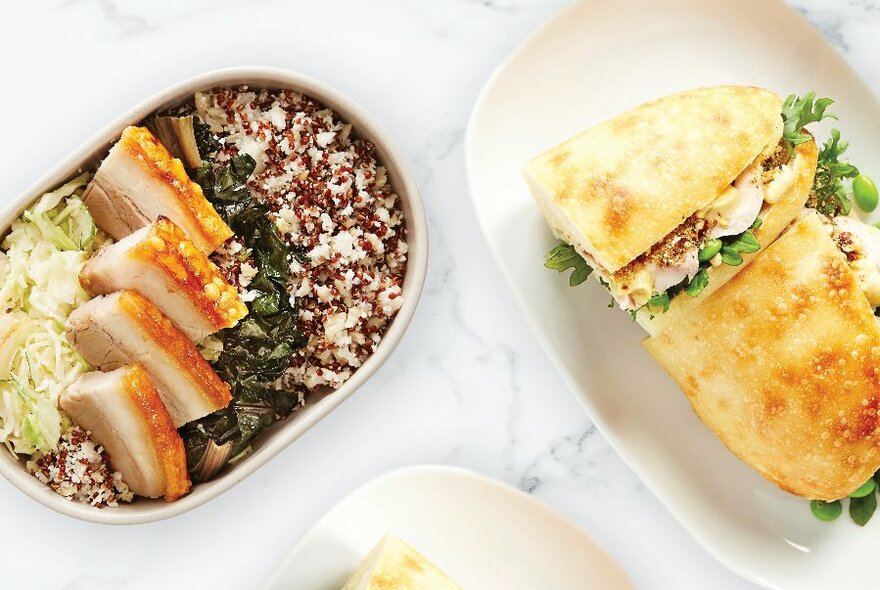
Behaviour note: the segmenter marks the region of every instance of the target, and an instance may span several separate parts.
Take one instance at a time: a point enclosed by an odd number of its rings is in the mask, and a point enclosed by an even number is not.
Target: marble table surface
[[[315,428],[234,490],[186,515],[152,525],[118,528],[81,523],[47,510],[0,480],[0,525],[6,538],[0,556],[0,586],[7,588],[125,589],[165,587],[254,588],[267,576],[302,533],[328,508],[357,485],[398,466],[426,463],[456,464],[504,481],[537,496],[593,534],[626,569],[639,588],[692,588],[739,589],[752,587],[716,563],[665,510],[596,431],[530,335],[493,264],[472,213],[464,172],[463,137],[473,102],[491,71],[532,31],[565,3],[559,0],[334,1],[152,0],[44,0],[7,4],[0,22],[0,110],[6,113],[0,153],[4,183],[1,201],[11,199],[47,169],[129,106],[166,85],[201,72],[232,65],[272,65],[302,71],[339,88],[371,111],[401,144],[420,183],[431,226],[431,259],[427,285],[415,318],[399,349],[373,380]],[[793,0],[793,4],[877,90],[880,85],[880,5],[873,0]]]

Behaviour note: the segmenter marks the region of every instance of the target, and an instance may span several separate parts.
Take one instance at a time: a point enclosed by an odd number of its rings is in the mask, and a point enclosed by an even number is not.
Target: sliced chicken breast
[[[164,497],[169,502],[177,499],[189,491],[191,484],[187,472],[184,445],[154,385],[144,370],[138,365],[128,365],[108,373],[94,372],[84,374],[68,387],[60,398],[60,405],[79,426],[90,431],[92,438],[104,447],[108,453],[112,467],[121,473],[124,480],[135,494],[153,498]]]
[[[66,335],[72,346],[92,365],[102,370],[113,370],[127,364],[140,363],[157,388],[176,427],[228,406],[231,399],[229,386],[219,378],[191,341],[152,303],[137,291],[125,290],[93,299],[79,307],[69,316],[66,326]]]
[[[170,219],[187,233],[194,244],[204,253],[210,253],[232,235],[232,231],[205,198],[199,185],[190,180],[181,161],[174,158],[148,129],[141,127],[127,127],[101,164],[83,195],[83,199],[98,226],[116,239],[120,239],[155,220],[161,215]]]
[[[724,195],[733,195],[733,199],[720,198],[713,208],[718,223],[710,230],[709,238],[718,238],[737,235],[749,229],[759,215],[765,200],[765,188],[762,181],[763,167],[761,162],[755,162],[744,171],[734,182],[733,187]]]
[[[237,289],[226,282],[217,269],[174,223],[161,216],[157,221],[102,249],[86,263],[80,273],[81,285],[92,295],[106,294],[119,290],[134,289],[149,299],[189,338],[198,341],[220,329],[233,326],[247,314],[247,308],[240,298]]]

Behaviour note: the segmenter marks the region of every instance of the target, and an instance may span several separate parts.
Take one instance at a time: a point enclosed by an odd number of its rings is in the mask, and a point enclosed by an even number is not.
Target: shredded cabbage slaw
[[[14,453],[26,454],[56,450],[61,434],[68,426],[68,421],[57,405],[60,393],[81,374],[89,370],[89,365],[71,348],[64,335],[64,323],[74,308],[90,298],[79,283],[78,273],[85,261],[101,240],[92,219],[80,197],[91,176],[84,173],[54,191],[44,195],[12,224],[10,232],[0,246],[0,310],[6,311],[0,315],[0,440]]]

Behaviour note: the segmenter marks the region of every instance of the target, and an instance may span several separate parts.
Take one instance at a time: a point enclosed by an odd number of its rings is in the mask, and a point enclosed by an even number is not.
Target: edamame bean
[[[743,261],[742,257],[739,252],[734,249],[727,247],[723,247],[721,251],[721,257],[723,263],[731,266],[736,266],[740,265]]]
[[[863,210],[867,212],[873,211],[877,208],[878,202],[878,189],[872,180],[866,175],[861,174],[853,180],[852,189],[856,204]]]
[[[723,245],[721,239],[713,239],[708,241],[698,253],[698,261],[705,262],[713,258],[721,249]]]
[[[866,496],[874,492],[876,488],[876,484],[873,479],[869,479],[856,490],[850,494],[850,498],[861,498]]]
[[[842,506],[840,501],[836,500],[831,502],[827,502],[820,500],[812,500],[810,503],[811,509],[814,515],[817,518],[824,521],[832,521],[839,517],[842,512]]]

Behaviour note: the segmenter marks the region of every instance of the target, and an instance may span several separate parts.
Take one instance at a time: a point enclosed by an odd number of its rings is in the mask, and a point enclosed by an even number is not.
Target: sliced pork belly
[[[176,427],[228,406],[231,397],[229,386],[219,378],[191,341],[150,301],[136,291],[126,290],[93,299],[79,307],[69,316],[66,326],[67,338],[74,348],[92,365],[102,370],[113,370],[127,364],[140,363],[157,388]]]
[[[80,282],[92,296],[125,289],[135,290],[151,300],[182,332],[197,342],[220,329],[233,326],[247,314],[247,308],[240,298],[237,289],[227,283],[217,269],[174,223],[161,216],[157,221],[102,249],[85,264],[80,274]]]
[[[109,455],[112,467],[121,473],[124,480],[135,494],[155,498],[164,496],[167,501],[173,501],[189,491],[191,483],[188,476],[183,442],[150,378],[139,365],[129,365],[107,373],[93,372],[80,376],[60,397],[60,405],[79,426],[90,431],[91,437],[105,448]]]
[[[190,180],[181,161],[174,158],[148,129],[141,127],[127,127],[101,164],[83,195],[83,199],[98,226],[116,239],[120,239],[156,220],[161,215],[170,219],[187,233],[190,238],[203,253],[210,253],[232,235],[232,231],[205,198],[199,185]]]

